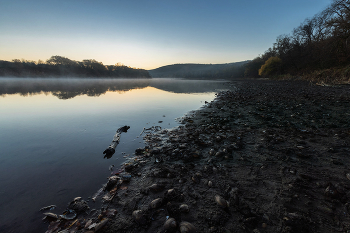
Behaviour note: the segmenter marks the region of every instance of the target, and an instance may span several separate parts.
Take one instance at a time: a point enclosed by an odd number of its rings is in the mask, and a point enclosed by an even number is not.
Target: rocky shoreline
[[[346,232],[350,230],[350,87],[346,85],[340,86],[320,86],[301,81],[241,80],[233,83],[238,90],[218,93],[216,99],[198,111],[192,112],[182,119],[183,125],[171,130],[161,130],[145,135],[148,146],[136,150],[134,159],[110,176],[106,186],[92,198],[103,200],[102,208],[90,211],[87,202],[79,198],[72,201],[69,206],[73,217],[59,216],[47,216],[51,223],[46,233],[55,232],[99,232],[103,233],[116,232],[225,232]]]

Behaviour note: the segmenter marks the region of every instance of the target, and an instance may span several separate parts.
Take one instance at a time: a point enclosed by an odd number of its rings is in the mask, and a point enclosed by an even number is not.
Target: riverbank
[[[350,66],[346,66],[344,67],[335,67],[333,68],[320,70],[316,70],[312,72],[300,75],[295,76],[288,74],[283,75],[279,75],[275,77],[271,77],[272,79],[283,80],[301,80],[311,82],[321,86],[334,85],[340,85],[349,84],[350,82]]]
[[[162,130],[145,136],[149,146],[135,151],[135,158],[109,179],[104,192],[95,198],[101,198],[105,201],[100,210],[87,210],[84,199],[73,201],[70,206],[78,215],[79,219],[52,221],[47,232],[57,232],[65,228],[69,232],[179,232],[181,227],[194,227],[198,232],[345,232],[350,229],[350,209],[348,201],[350,196],[350,157],[350,86],[320,86],[298,81],[244,80],[232,83],[237,87],[236,91],[219,93],[215,100],[200,110],[190,113],[182,119],[183,125],[172,130]]]

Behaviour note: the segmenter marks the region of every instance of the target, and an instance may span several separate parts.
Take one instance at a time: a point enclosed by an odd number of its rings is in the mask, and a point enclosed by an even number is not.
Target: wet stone
[[[135,154],[138,155],[142,155],[144,153],[144,149],[143,148],[139,148],[135,150]]]
[[[69,202],[68,209],[74,210],[76,213],[80,214],[78,213],[83,213],[89,210],[90,208],[87,202],[82,199],[77,200],[79,201],[75,201],[73,200],[70,204]]]
[[[130,165],[126,165],[124,168],[126,172],[132,172],[130,171],[134,170],[135,166],[134,164],[128,164]]]
[[[109,177],[108,181],[106,185],[105,190],[109,191],[113,189],[118,182],[120,178],[119,177],[114,175],[114,176]]]

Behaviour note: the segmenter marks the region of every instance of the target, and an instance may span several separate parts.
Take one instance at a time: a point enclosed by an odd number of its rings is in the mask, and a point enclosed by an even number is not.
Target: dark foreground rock
[[[235,83],[237,91],[218,93],[216,99],[198,111],[190,113],[182,119],[183,125],[172,130],[164,130],[145,136],[149,146],[136,150],[134,162],[126,164],[115,176],[111,177],[109,183],[100,193],[104,202],[101,209],[82,213],[74,220],[55,220],[51,222],[48,232],[89,232],[109,233],[114,232],[232,232],[282,232],[286,233],[299,232],[350,232],[350,86],[320,87],[303,82],[259,80],[261,81],[242,81]]]

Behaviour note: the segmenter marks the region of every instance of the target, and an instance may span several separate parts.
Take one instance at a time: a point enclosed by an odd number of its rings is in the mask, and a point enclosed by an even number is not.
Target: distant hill
[[[241,61],[241,62],[218,64],[175,64],[164,66],[154,69],[148,71],[151,76],[155,78],[179,78],[202,79],[229,79],[236,78],[244,76],[244,65],[250,61]]]

